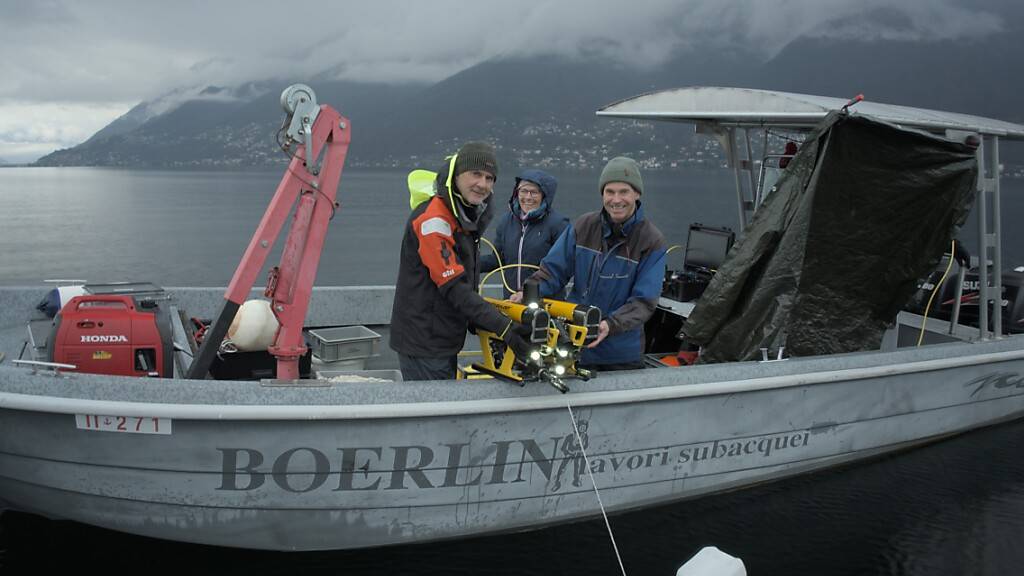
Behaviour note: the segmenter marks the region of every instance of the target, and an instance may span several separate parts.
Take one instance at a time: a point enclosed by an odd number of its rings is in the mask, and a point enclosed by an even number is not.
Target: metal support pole
[[[988,322],[988,277],[987,196],[985,182],[985,175],[986,167],[984,150],[985,144],[983,136],[976,152],[978,166],[976,207],[977,213],[979,255],[978,274],[979,335],[982,341],[989,339]]]
[[[754,191],[754,199],[755,211],[759,208],[764,199],[765,194],[764,183],[766,172],[766,168],[765,163],[768,158],[768,130],[766,128],[762,130],[762,151],[758,177]]]
[[[754,176],[754,168],[752,150],[750,135],[750,128],[745,128],[744,133],[746,148],[748,177],[750,194],[752,205],[756,200],[756,186]]]
[[[963,290],[963,286],[965,278],[967,266],[963,265],[957,267],[959,269],[956,289],[955,292],[953,308],[950,321],[949,334],[954,335],[958,325],[962,302]]]
[[[746,226],[746,213],[745,198],[743,193],[742,186],[737,148],[735,138],[735,128],[731,127],[727,129],[727,141],[728,147],[727,151],[729,159],[733,166],[739,214],[739,232],[742,234]]]
[[[991,184],[992,202],[992,232],[991,237],[993,253],[993,286],[994,290],[993,321],[993,330],[995,338],[1001,338],[1003,334],[1002,323],[1003,297],[1001,253],[1001,215],[1000,192],[999,153],[999,137],[994,135],[991,139],[991,149],[988,155],[991,167],[990,178],[987,184]]]

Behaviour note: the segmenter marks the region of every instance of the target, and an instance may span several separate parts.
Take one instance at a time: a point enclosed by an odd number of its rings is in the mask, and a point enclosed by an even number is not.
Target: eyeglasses
[[[540,196],[543,194],[538,188],[521,186],[517,189],[517,193],[529,196]]]

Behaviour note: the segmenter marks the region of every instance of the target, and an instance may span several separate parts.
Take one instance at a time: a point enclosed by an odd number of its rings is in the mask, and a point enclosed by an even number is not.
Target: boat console
[[[708,226],[701,223],[694,223],[689,226],[682,268],[675,270],[667,268],[661,297],[654,313],[645,325],[645,349],[651,358],[674,354],[687,347],[677,336],[684,322],[707,287],[718,268],[724,261],[735,240],[735,232],[729,228]]]
[[[683,265],[680,270],[667,270],[662,296],[681,302],[691,302],[697,300],[706,288],[715,272],[725,259],[735,240],[735,234],[730,228],[706,226],[700,223],[690,224],[685,248]]]

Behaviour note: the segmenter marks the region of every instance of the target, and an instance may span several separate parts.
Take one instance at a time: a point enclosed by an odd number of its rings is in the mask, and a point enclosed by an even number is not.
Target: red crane
[[[227,288],[220,313],[208,330],[202,344],[187,373],[187,379],[205,379],[222,341],[241,304],[248,298],[254,282],[274,245],[289,214],[297,203],[279,264],[270,271],[265,294],[271,301],[271,308],[280,325],[268,350],[277,359],[277,379],[292,380],[299,378],[298,360],[306,351],[302,330],[329,222],[338,206],[336,199],[338,185],[351,138],[350,121],[328,105],[318,106],[312,88],[296,83],[281,94],[281,103],[287,113],[285,139],[280,146],[293,157]]]

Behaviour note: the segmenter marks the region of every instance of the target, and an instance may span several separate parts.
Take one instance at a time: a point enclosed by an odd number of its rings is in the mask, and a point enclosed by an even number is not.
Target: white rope
[[[606,511],[600,496],[599,490],[595,481],[577,424],[576,420],[571,407],[571,404],[567,403],[567,407],[580,451],[584,459],[587,473],[590,479],[611,541],[622,575],[626,576],[626,572],[607,516]]]

